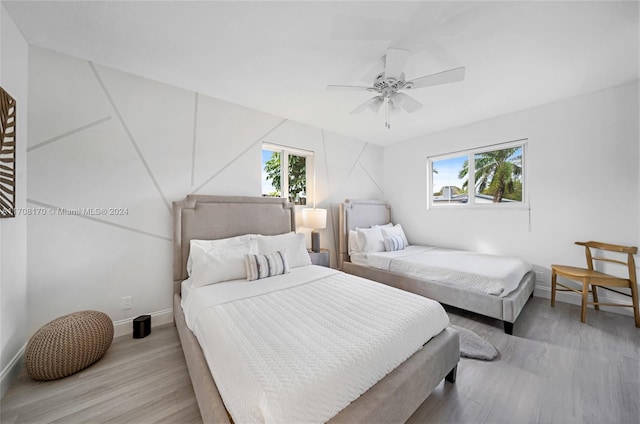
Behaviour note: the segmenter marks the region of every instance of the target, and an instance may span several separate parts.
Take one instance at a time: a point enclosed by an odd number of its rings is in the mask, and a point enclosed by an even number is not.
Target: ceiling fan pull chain
[[[385,98],[385,125],[387,129],[390,129],[389,114],[389,98]]]

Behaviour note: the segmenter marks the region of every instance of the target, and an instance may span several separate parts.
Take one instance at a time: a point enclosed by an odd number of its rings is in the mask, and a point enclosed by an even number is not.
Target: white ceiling
[[[639,2],[513,2],[377,2],[238,2],[203,1],[143,2],[24,2],[2,1],[30,44],[43,47],[338,133],[384,145],[638,79],[639,64]],[[381,58],[389,46],[412,50],[405,71],[407,80],[459,66],[467,67],[464,82],[411,91],[411,95],[425,105],[412,115],[404,112],[391,116],[392,129],[385,129],[382,111],[376,116],[370,110],[356,116],[348,113],[371,96],[368,92],[326,92],[326,84],[367,85],[373,82],[362,78],[373,70],[382,69]]]

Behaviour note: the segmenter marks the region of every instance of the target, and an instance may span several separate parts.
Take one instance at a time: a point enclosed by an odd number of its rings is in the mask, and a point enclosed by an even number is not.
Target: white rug
[[[495,359],[499,354],[496,348],[489,342],[474,332],[465,328],[453,325],[450,326],[460,333],[460,351],[461,357],[464,357],[489,361]]]

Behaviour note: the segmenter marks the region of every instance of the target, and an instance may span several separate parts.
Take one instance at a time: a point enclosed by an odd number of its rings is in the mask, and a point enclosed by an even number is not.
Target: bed
[[[386,265],[352,261],[349,252],[349,233],[357,228],[368,228],[391,223],[390,205],[384,201],[374,200],[348,200],[340,205],[340,227],[338,265],[344,272],[380,282],[436,300],[441,303],[503,321],[505,334],[513,334],[513,325],[528,300],[533,294],[535,283],[535,273],[529,268],[521,272],[522,277],[517,279],[504,295],[489,294],[492,288],[487,286],[486,290],[471,290],[467,287],[445,283],[440,279],[430,278],[425,274],[420,274],[405,261],[404,266],[396,266],[393,270],[389,265],[393,261],[387,261]],[[447,255],[448,261],[453,261],[453,254],[464,254],[460,252],[448,251],[426,246],[421,247],[409,246],[413,248],[427,250]],[[468,272],[460,275],[473,279],[473,275]],[[403,269],[410,268],[409,272],[399,273]],[[379,258],[374,258],[377,262],[384,262]]]
[[[181,290],[188,276],[187,270],[191,240],[216,240],[248,234],[261,234],[265,236],[285,234],[295,229],[295,210],[285,199],[252,197],[188,195],[184,200],[173,203],[174,237],[174,316],[189,372],[202,417],[204,423],[233,423],[232,417],[220,393],[225,393],[227,385],[222,376],[213,377],[207,359],[212,360],[210,351],[204,352],[194,332],[190,330],[187,321],[193,321],[192,311],[183,312]],[[454,383],[459,357],[459,336],[455,330],[446,327],[416,351],[326,421],[334,423],[381,422],[405,422],[443,379]],[[304,268],[305,275],[311,271],[321,274],[317,281],[336,280],[335,284],[349,284],[349,290],[359,290],[359,284],[391,290],[387,287],[334,270],[310,265]],[[225,331],[227,318],[235,313],[243,317],[244,325],[252,326],[250,316],[240,310],[235,310],[219,317],[216,331]],[[235,334],[236,322],[228,321],[231,335]],[[316,279],[300,287],[315,289]],[[286,275],[288,280],[296,278],[295,269]],[[263,317],[256,315],[256,328],[268,314]],[[263,297],[249,296],[249,301],[262,301]],[[265,415],[262,420],[266,422],[279,420]],[[299,299],[301,293],[291,291],[292,298]],[[325,400],[324,393],[318,392],[318,398]],[[188,291],[188,298],[193,299],[193,292]],[[281,284],[276,278],[271,284]],[[362,303],[366,305],[368,301],[363,298]],[[244,379],[242,372],[237,378]],[[282,293],[289,294],[289,288]],[[212,297],[220,297],[218,292]],[[241,305],[246,298],[236,304]]]

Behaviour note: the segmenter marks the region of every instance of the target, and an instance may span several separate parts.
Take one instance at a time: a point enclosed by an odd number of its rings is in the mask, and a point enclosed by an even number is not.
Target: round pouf
[[[107,314],[97,311],[89,310],[77,312],[60,317],[48,323],[41,328],[30,338],[25,351],[25,365],[27,373],[35,380],[53,380],[65,377],[82,370],[103,357],[113,341],[114,330],[113,323]]]

